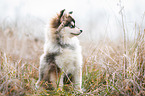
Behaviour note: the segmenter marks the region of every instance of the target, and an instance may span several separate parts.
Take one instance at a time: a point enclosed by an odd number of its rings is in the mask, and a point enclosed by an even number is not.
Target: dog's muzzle
[[[76,36],[81,34],[83,31],[81,29],[80,32],[76,34],[77,33],[71,33],[71,34]]]

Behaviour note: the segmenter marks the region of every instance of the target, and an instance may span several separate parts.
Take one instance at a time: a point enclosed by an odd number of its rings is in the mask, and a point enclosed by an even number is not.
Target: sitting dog
[[[78,91],[82,92],[81,86],[82,84],[82,57],[81,50],[82,50],[78,40],[77,36],[81,34],[83,32],[75,25],[75,21],[74,18],[72,18],[71,14],[73,13],[71,12],[66,13],[65,9],[61,11],[60,12],[55,18],[54,17],[50,23],[50,28],[47,28],[45,35],[44,53],[42,55],[40,58],[39,75],[39,79],[36,84],[37,89],[38,88],[40,84],[41,81],[46,81],[49,83],[51,83],[51,86],[55,88],[59,86],[61,88],[63,87],[63,83],[65,75],[70,81],[68,74],[71,74],[72,76],[71,82]]]

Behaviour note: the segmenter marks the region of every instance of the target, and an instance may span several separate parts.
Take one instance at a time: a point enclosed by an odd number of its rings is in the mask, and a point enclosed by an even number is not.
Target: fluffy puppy
[[[65,9],[64,11],[63,9],[55,18],[54,17],[50,23],[50,28],[47,28],[45,35],[44,53],[42,55],[40,58],[39,75],[39,79],[36,84],[37,89],[38,88],[40,84],[41,81],[47,81],[51,87],[55,88],[59,86],[61,88],[63,87],[63,83],[65,75],[70,81],[70,79],[68,75],[69,74],[73,75],[71,81],[75,88],[81,92],[82,92],[81,88],[82,84],[82,60],[81,47],[78,40],[77,36],[81,34],[83,32],[75,25],[75,21],[73,17],[71,16],[72,12],[66,13]]]

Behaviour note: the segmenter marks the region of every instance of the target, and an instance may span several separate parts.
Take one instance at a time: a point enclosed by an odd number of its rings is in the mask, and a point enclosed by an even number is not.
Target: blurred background
[[[76,21],[76,25],[83,30],[82,34],[78,36],[82,47],[83,61],[83,87],[85,91],[83,95],[104,96],[108,95],[121,96],[145,96],[145,30],[145,0],[0,0],[0,96],[10,95],[11,96],[27,95],[31,96],[46,95],[54,94],[60,96],[65,94],[68,95],[64,90],[64,92],[60,92],[60,90],[55,91],[51,93],[45,90],[35,90],[35,84],[38,79],[39,58],[43,54],[44,36],[44,30],[47,24],[50,20],[52,18],[63,9],[65,9],[68,11],[73,11],[73,16]],[[72,91],[69,95],[73,94],[74,96],[78,93]]]
[[[39,40],[44,41],[44,29],[46,24],[49,23],[50,18],[51,18],[57,14],[60,10],[65,9],[68,11],[73,11],[74,13],[74,17],[76,20],[76,25],[82,29],[83,30],[83,34],[78,37],[82,40],[93,41],[94,41],[106,38],[108,38],[112,40],[120,38],[123,34],[122,15],[123,13],[123,17],[124,27],[128,35],[127,35],[129,40],[130,39],[134,38],[135,34],[135,32],[134,34],[136,28],[141,27],[145,28],[144,16],[145,14],[145,1],[143,0],[70,0],[18,0],[0,0],[0,27],[5,34],[10,34],[17,35],[19,39],[23,37],[23,35],[24,35],[31,38]],[[4,31],[8,29],[9,27],[10,31]],[[14,30],[15,33],[10,33]]]

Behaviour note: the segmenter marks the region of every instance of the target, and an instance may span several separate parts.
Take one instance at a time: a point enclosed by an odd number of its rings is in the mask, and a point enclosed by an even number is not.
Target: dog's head
[[[74,17],[73,19],[71,15],[73,12],[72,11],[67,13],[66,13],[65,9],[61,11],[60,12],[56,18],[53,18],[52,22],[51,23],[51,27],[54,28],[59,32],[70,37],[77,36],[81,34],[82,33],[82,29],[81,31],[77,26],[76,28]]]

